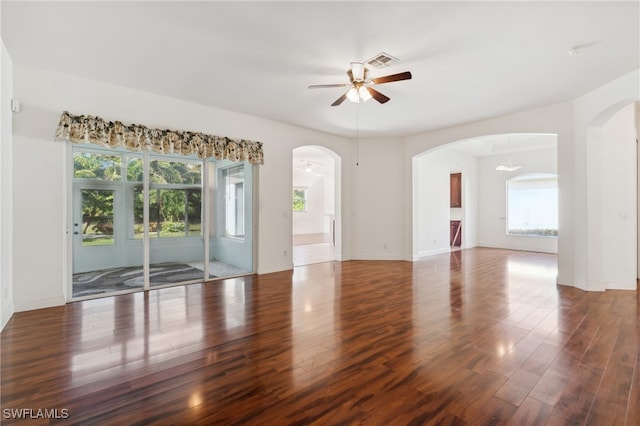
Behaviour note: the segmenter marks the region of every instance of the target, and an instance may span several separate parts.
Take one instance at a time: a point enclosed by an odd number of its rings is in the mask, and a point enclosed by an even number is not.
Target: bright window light
[[[557,175],[547,174],[526,174],[507,180],[507,234],[512,235],[555,237],[558,233],[558,196]]]

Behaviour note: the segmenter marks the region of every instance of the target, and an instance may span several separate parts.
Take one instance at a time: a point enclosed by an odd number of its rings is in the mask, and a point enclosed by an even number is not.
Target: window
[[[293,188],[293,199],[292,208],[294,212],[305,212],[307,209],[307,190],[304,188]]]
[[[244,205],[244,165],[223,169],[222,174],[225,196],[225,236],[235,238],[244,238],[244,216],[245,212]]]
[[[557,175],[547,174],[526,174],[507,180],[507,234],[511,235],[534,236],[557,236],[558,230],[558,198]]]
[[[114,235],[114,200],[115,190],[82,189],[81,191],[82,215],[82,246],[109,245],[115,244]]]
[[[202,164],[193,162],[181,161],[168,161],[154,160],[150,162],[149,221],[149,237],[154,238],[199,236],[202,228],[201,213],[202,205],[201,198]],[[134,190],[134,238],[143,238],[143,208],[144,196],[142,187],[138,185]],[[130,163],[129,171],[134,170],[134,173],[128,173],[130,179],[137,181],[139,176],[137,167],[132,168]],[[137,166],[138,162],[132,165]]]
[[[117,155],[98,154],[90,152],[77,151],[73,153],[74,173],[74,179],[82,179],[108,181],[119,181],[121,178],[121,157]]]

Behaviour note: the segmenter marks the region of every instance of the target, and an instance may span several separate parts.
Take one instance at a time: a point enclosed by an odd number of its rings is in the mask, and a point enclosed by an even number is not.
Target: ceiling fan
[[[344,87],[351,88],[330,105],[333,106],[338,106],[346,99],[356,103],[365,101],[372,98],[382,104],[386,103],[390,98],[370,86],[380,84],[411,79],[412,75],[409,71],[375,78],[369,79],[368,74],[368,68],[366,68],[364,63],[358,62],[352,62],[350,68],[347,72],[351,83],[340,84],[308,85],[309,89],[321,88]]]

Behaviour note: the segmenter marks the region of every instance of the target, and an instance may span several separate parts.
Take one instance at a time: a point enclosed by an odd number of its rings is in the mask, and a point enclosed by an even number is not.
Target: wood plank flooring
[[[224,280],[73,303],[65,306],[15,314],[1,335],[1,423],[24,423],[11,417],[17,413],[38,417],[38,408],[61,417],[50,422],[62,424],[113,424],[384,425],[640,425],[639,301],[637,291],[592,293],[556,285],[556,256],[545,254],[478,248],[430,257],[414,263],[397,261],[356,261],[316,264],[285,272]],[[49,424],[48,418],[31,419],[28,424]]]

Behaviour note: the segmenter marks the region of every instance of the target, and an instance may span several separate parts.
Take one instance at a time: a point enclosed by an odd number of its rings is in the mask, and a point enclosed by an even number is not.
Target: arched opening
[[[517,235],[508,232],[507,219],[508,202],[507,181],[515,177],[530,174],[557,175],[557,134],[512,133],[482,136],[458,141],[421,153],[413,158],[414,209],[413,258],[417,258],[477,246],[557,253],[557,237],[553,235],[543,238],[533,238],[528,235]],[[460,179],[460,203],[453,202],[455,180]],[[505,164],[520,165],[512,170],[501,171]],[[460,175],[454,179],[451,175]]]
[[[341,227],[340,210],[340,157],[330,150],[317,146],[302,146],[293,150],[292,224],[293,265],[298,266],[337,260],[341,258],[341,240],[340,231]]]

